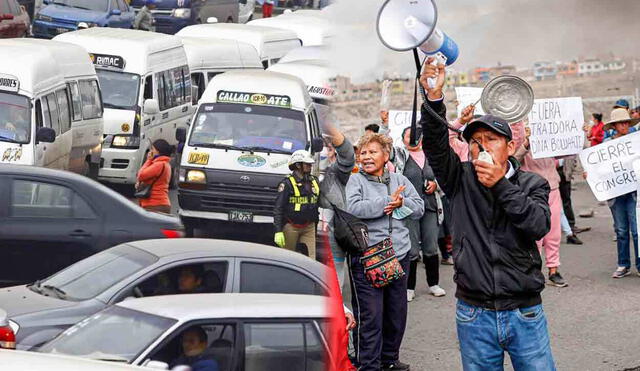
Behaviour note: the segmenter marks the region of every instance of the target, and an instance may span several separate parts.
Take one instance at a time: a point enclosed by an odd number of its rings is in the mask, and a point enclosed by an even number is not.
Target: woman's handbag
[[[403,277],[405,273],[399,261],[396,256],[391,237],[392,233],[392,218],[390,214],[389,219],[389,236],[382,241],[368,248],[363,254],[360,260],[364,267],[365,275],[372,286],[376,288],[381,288],[386,286],[398,279]]]
[[[137,186],[135,190],[134,197],[138,199],[146,199],[150,198],[152,188],[156,181],[163,175],[166,165],[164,164],[161,172],[159,176],[155,178],[153,182],[149,184],[141,183]]]

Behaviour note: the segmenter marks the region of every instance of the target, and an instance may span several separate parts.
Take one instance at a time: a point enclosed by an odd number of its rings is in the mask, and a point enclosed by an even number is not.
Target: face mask
[[[401,220],[406,218],[411,215],[413,211],[409,208],[406,206],[402,206],[402,207],[394,209],[392,216],[394,219]]]

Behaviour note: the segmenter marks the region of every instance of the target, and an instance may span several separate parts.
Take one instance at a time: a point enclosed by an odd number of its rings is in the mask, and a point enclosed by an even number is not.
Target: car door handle
[[[70,235],[68,236],[81,238],[86,237],[90,237],[91,235],[91,234],[81,229],[77,229],[68,234]]]

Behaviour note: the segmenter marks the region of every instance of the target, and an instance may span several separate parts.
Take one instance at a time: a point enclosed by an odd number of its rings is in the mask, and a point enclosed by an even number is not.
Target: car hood
[[[82,21],[95,23],[100,20],[101,20],[106,16],[106,12],[100,12],[70,7],[51,4],[42,9],[39,13],[43,15],[58,19],[81,22]]]
[[[12,319],[18,316],[55,309],[60,309],[78,304],[76,302],[63,300],[48,296],[45,296],[34,292],[27,288],[26,285],[21,285],[0,289],[0,308],[6,311],[9,319]]]

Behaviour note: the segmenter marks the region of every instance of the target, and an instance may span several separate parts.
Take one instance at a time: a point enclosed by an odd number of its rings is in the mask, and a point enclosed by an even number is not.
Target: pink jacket
[[[524,124],[520,122],[511,126],[517,150],[514,156],[522,165],[521,169],[527,171],[535,173],[541,176],[548,181],[551,190],[559,189],[560,177],[556,169],[559,162],[554,158],[533,159],[531,152],[523,146],[525,133],[524,130]]]

